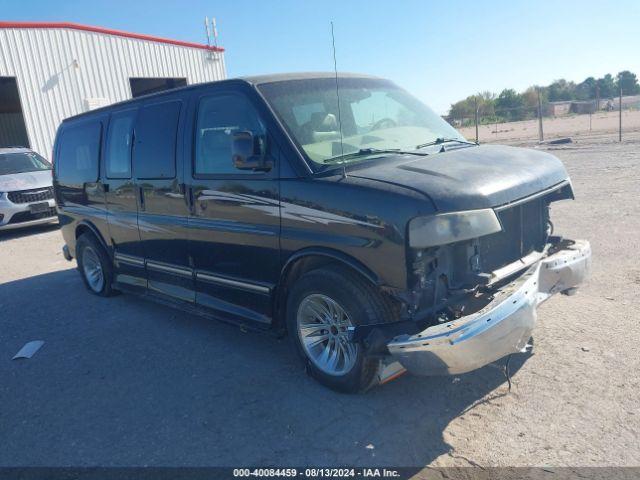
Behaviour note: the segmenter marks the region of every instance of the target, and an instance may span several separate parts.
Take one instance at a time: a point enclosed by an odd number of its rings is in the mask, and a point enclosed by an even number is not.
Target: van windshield
[[[335,78],[318,78],[267,83],[259,85],[259,89],[308,158],[318,166],[333,163],[353,163],[374,155],[391,154],[395,151],[415,151],[418,147],[444,138],[465,141],[463,137],[435,112],[405,91],[387,80],[370,78],[340,77],[338,81],[340,110],[338,114],[338,99]]]
[[[0,175],[6,175],[52,169],[51,168],[51,164],[35,152],[18,152],[14,153],[0,153]]]

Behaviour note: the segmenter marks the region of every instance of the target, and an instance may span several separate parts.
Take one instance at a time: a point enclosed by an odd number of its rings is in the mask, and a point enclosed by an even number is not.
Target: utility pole
[[[474,98],[475,108],[475,129],[476,143],[479,143],[478,124],[478,103],[477,94]]]
[[[538,104],[538,110],[539,132],[539,141],[542,142],[544,141],[543,127],[542,116],[542,106],[541,101],[540,88],[537,88]]]
[[[619,140],[621,143],[622,139],[622,85],[620,85],[619,96]]]

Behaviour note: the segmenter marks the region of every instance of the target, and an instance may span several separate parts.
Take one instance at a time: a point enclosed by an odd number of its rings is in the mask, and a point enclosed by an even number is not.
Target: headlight
[[[484,209],[459,212],[447,213],[415,218],[409,222],[409,245],[413,248],[425,248],[467,240],[497,232],[502,230],[500,223],[493,209]]]

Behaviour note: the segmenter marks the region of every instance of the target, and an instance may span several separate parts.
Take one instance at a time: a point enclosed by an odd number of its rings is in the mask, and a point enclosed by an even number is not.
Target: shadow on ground
[[[56,223],[51,223],[16,229],[0,230],[0,242],[16,239],[36,234],[44,233],[55,230],[59,229],[59,225],[56,221]]]
[[[322,387],[306,376],[286,341],[261,333],[243,333],[236,327],[191,315],[127,295],[104,299],[87,294],[76,271],[69,269],[0,285],[0,399],[0,424],[4,441],[0,445],[0,465],[84,466],[89,465],[231,466],[248,465],[378,465],[423,467],[445,452],[454,455],[442,434],[451,420],[471,410],[478,401],[489,401],[507,393],[501,363],[459,377],[423,378],[405,376],[361,396],[340,395]],[[10,361],[13,355],[29,340],[45,340],[45,344],[31,360]],[[515,374],[527,356],[517,354],[510,363]]]

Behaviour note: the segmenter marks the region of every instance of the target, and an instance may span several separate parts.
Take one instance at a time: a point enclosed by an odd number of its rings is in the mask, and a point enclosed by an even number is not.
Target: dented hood
[[[442,212],[495,207],[526,197],[553,186],[567,179],[568,175],[561,161],[551,154],[534,150],[506,146],[484,145],[453,149],[420,157],[405,155],[393,160],[388,157],[384,161],[350,171],[348,175],[402,186],[419,191],[431,198],[437,210]]]

